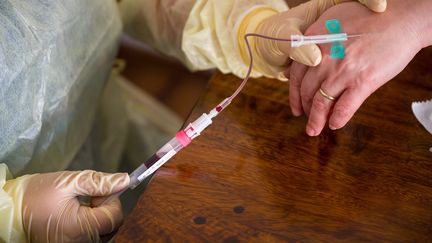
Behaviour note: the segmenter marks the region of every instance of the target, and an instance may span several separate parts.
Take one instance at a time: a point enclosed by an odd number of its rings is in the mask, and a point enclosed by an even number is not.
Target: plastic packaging
[[[432,134],[432,100],[428,100],[430,101],[417,102],[413,102],[412,105],[412,109],[415,116],[418,120],[425,128],[428,132]]]

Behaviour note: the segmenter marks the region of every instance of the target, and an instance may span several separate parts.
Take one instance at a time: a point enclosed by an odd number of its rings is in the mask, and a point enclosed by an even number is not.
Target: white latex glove
[[[312,24],[328,9],[340,3],[352,1],[354,0],[312,0],[287,11],[280,13],[270,8],[259,8],[249,13],[245,18],[239,29],[239,44],[245,64],[249,62],[249,58],[245,49],[243,37],[245,33],[256,33],[272,37],[289,39],[294,34],[302,34]],[[319,64],[322,58],[320,48],[315,45],[307,45],[297,48],[291,49],[291,42],[272,41],[259,38],[250,38],[255,58],[255,69],[266,76],[284,79],[283,73],[291,62],[291,59],[297,62],[310,66],[315,66]],[[387,0],[357,0],[375,12],[384,12],[387,5]]]
[[[78,196],[91,196],[93,201],[118,192],[126,188],[129,184],[129,177],[126,173],[110,174],[86,170],[73,172],[67,171],[23,176],[6,182],[4,189],[12,198],[14,202],[14,225],[22,226],[28,241],[35,242],[95,242],[100,241],[100,236],[112,232],[120,225],[123,216],[119,199],[112,201],[98,207],[85,206],[80,203]]]

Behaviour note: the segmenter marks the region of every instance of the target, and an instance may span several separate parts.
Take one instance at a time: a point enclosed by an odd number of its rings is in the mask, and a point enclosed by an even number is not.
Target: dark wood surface
[[[243,91],[227,110],[215,119],[213,125],[161,169],[157,173],[117,235],[116,242],[226,242],[341,241],[351,242],[366,241],[432,241],[432,153],[428,150],[432,145],[432,137],[417,121],[411,111],[411,101],[432,98],[432,49],[422,51],[403,72],[369,98],[346,127],[338,131],[325,130],[319,137],[312,138],[305,135],[306,118],[293,118],[289,108],[287,83],[266,79],[250,80]],[[193,120],[232,93],[239,83],[239,79],[229,75],[216,74],[211,81],[207,90],[188,119]]]

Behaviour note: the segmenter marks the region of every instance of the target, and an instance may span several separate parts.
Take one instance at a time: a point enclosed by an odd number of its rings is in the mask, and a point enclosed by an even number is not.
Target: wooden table
[[[344,129],[334,132],[326,129],[319,137],[312,138],[305,135],[306,118],[293,118],[288,105],[288,84],[269,79],[250,80],[241,94],[214,122],[212,126],[157,173],[131,215],[127,219],[117,235],[116,242],[261,242],[300,241],[432,241],[432,153],[428,150],[432,145],[432,137],[419,123],[412,114],[411,101],[432,98],[432,49],[422,51],[406,69],[392,81],[371,96]],[[206,92],[191,114],[189,120],[193,120],[232,93],[240,82],[234,76],[215,74]]]

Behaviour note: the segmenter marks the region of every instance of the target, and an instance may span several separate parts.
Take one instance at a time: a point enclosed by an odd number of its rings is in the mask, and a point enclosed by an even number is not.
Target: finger
[[[307,125],[306,129],[306,133],[310,136],[316,136],[320,134],[326,123],[331,109],[333,105],[336,100],[333,100],[325,96],[331,96],[335,98],[339,96],[343,91],[343,87],[339,87],[336,85],[329,85],[329,81],[325,81],[321,86],[321,90],[325,93],[323,95],[319,89],[315,94],[310,111]]]
[[[99,205],[107,203],[119,197],[124,191],[125,190],[123,190],[116,193],[112,194],[108,196],[101,196],[91,197],[91,205],[94,206],[101,206]],[[125,191],[127,189],[126,187]]]
[[[383,12],[386,10],[387,4],[387,0],[356,0],[360,3],[364,5],[370,9],[371,10],[377,12]],[[335,3],[338,4],[346,2],[351,2],[354,0],[339,0]]]
[[[309,68],[301,82],[300,93],[302,108],[306,115],[309,116],[312,103],[314,97],[316,93],[321,85],[322,81],[324,80],[326,76],[322,74],[320,74],[319,69],[320,68]]]
[[[276,47],[275,53],[281,53],[283,57],[289,56],[293,60],[308,66],[317,66],[321,62],[322,58],[321,52],[320,48],[316,45],[304,45],[300,47],[295,48],[291,47],[291,42],[284,42],[276,42]],[[304,35],[300,29],[300,23],[292,23],[289,25],[283,25],[275,30],[277,37],[282,38],[289,38],[293,35]],[[266,49],[271,50],[275,48],[271,46],[273,42],[262,43],[269,45]],[[275,34],[271,33],[270,36]]]
[[[97,236],[108,234],[112,232],[119,227],[123,219],[123,213],[121,208],[121,204],[119,200],[120,199],[116,199],[103,205],[96,207],[91,208],[89,207],[81,206],[80,210],[84,210],[88,213],[82,214],[81,221],[85,223],[91,224],[88,226],[84,225],[80,228],[89,228],[88,233],[99,235]]]
[[[366,91],[362,91],[358,89],[351,88],[346,90],[341,96],[335,104],[331,115],[329,119],[329,125],[330,129],[334,130],[339,129],[346,125],[347,122],[351,119],[354,114],[359,108],[364,101],[370,94],[370,93]]]
[[[316,66],[321,62],[322,58],[321,52],[318,46],[314,44],[309,44],[311,45],[304,45],[300,47],[294,48],[291,53],[290,58],[293,60],[308,66]]]
[[[77,195],[90,196],[108,196],[116,193],[121,191],[125,189],[129,186],[129,177],[127,173],[119,173],[113,174],[98,172],[90,170],[85,170],[87,171],[73,172],[70,178],[71,183],[73,192]]]
[[[300,116],[303,112],[301,102],[300,89],[301,85],[301,81],[302,81],[305,74],[308,69],[308,67],[302,64],[295,62],[293,62],[290,69],[289,90],[289,97],[291,110],[294,116]]]
[[[387,5],[387,1],[385,0],[357,0],[361,3],[366,6],[373,11],[378,12],[384,12],[386,9]]]
[[[316,66],[321,62],[322,58],[322,54],[320,48],[316,45],[315,44],[305,45],[299,47],[293,48],[291,47],[291,43],[289,43],[290,47],[285,47],[285,48],[281,50],[287,50],[287,52],[286,52],[292,60],[305,65],[308,66]],[[302,31],[297,28],[295,28],[291,30],[291,35],[303,35]],[[286,46],[288,43],[282,43]]]
[[[290,75],[292,64],[291,62],[286,68],[284,72],[283,72],[285,77],[289,80],[290,79]]]
[[[302,32],[311,25],[316,22],[319,17],[327,10],[335,5],[340,1],[346,1],[344,0],[315,0],[311,1],[308,1],[293,8],[286,12],[285,16],[301,20],[301,24],[297,25],[301,27],[300,30]]]

